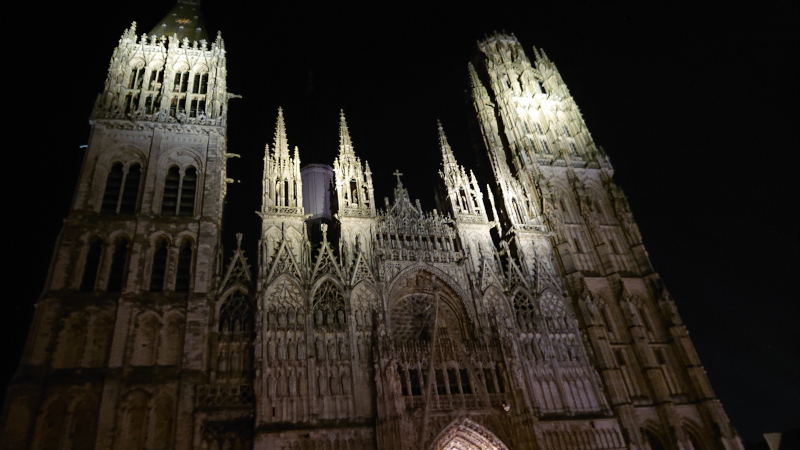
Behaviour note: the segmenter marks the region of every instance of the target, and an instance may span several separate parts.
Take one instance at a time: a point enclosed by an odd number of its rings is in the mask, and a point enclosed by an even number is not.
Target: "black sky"
[[[436,120],[440,118],[459,162],[475,169],[475,151],[467,125],[467,64],[475,53],[475,41],[493,30],[514,32],[530,55],[531,46],[543,47],[561,72],[596,142],[605,148],[616,170],[615,179],[627,194],[651,258],[677,303],[713,385],[733,422],[745,439],[800,426],[800,310],[796,284],[798,270],[797,203],[798,42],[796,2],[774,3],[694,2],[706,5],[578,2],[555,6],[530,2],[441,2],[300,3],[205,0],[204,11],[210,35],[222,29],[228,52],[228,89],[244,97],[230,102],[228,150],[243,156],[229,163],[229,176],[242,182],[229,186],[224,229],[226,247],[230,249],[236,232],[243,232],[248,253],[255,256],[264,145],[272,140],[278,105],[284,108],[290,146],[299,145],[302,163],[332,163],[338,147],[338,110],[344,108],[357,154],[371,164],[378,198],[391,195],[393,170],[400,169],[412,197],[431,209],[440,155],[437,147]],[[153,27],[174,6],[171,0],[124,2],[89,0],[51,5],[31,2],[12,17],[6,45],[15,53],[4,68],[11,116],[5,173],[10,173],[5,221],[9,236],[7,284],[12,287],[2,319],[7,363],[0,382],[10,379],[19,356],[33,309],[44,282],[53,245],[71,201],[89,132],[88,114],[105,80],[109,59],[122,31],[136,19],[140,33]]]

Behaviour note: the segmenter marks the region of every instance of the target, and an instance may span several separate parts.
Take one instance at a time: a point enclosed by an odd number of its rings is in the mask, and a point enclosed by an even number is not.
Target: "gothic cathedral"
[[[343,113],[340,117],[340,145],[331,165],[301,166],[299,148],[289,146],[283,113],[279,108],[274,140],[265,151],[259,251],[252,271],[240,246],[229,261],[223,261],[220,234],[227,178],[227,131],[226,46],[220,35],[209,41],[196,0],[183,0],[150,32],[137,36],[136,23],[124,32],[112,56],[107,80],[91,114],[91,134],[74,202],[57,241],[44,291],[38,303],[24,353],[0,416],[0,449],[269,450],[742,450],[742,444],[715,395],[670,295],[652,268],[624,195],[612,179],[613,171],[603,150],[596,146],[555,64],[536,47],[528,57],[514,35],[496,34],[480,42],[468,72],[476,127],[489,173],[476,175],[461,165],[439,124],[441,159],[438,210],[424,211],[397,176],[394,197],[378,208],[370,166],[356,155]]]

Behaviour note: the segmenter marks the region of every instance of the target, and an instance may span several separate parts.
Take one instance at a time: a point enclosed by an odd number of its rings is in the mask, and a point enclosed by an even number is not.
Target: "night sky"
[[[204,11],[210,36],[221,30],[228,50],[228,90],[244,97],[230,101],[228,150],[243,157],[229,161],[229,176],[242,182],[229,185],[223,233],[229,253],[237,232],[243,232],[247,252],[255,261],[264,145],[272,140],[278,107],[283,106],[290,146],[299,146],[301,162],[331,164],[338,150],[338,111],[345,111],[357,155],[371,164],[377,199],[392,195],[394,169],[399,169],[410,194],[432,209],[440,161],[435,120],[441,119],[458,162],[476,170],[476,152],[468,127],[468,63],[476,53],[475,41],[496,30],[515,33],[530,57],[532,46],[542,47],[556,64],[582,112],[594,140],[606,150],[616,171],[615,178],[627,195],[653,263],[675,299],[716,392],[744,440],[758,439],[762,433],[800,427],[800,306],[795,282],[798,273],[797,80],[798,57],[797,2],[774,5],[718,2],[713,6],[664,6],[623,3],[576,2],[553,7],[535,2],[431,3],[426,2],[302,3],[205,0]],[[89,134],[88,116],[105,80],[109,59],[122,31],[136,20],[139,34],[154,27],[173,5],[171,0],[110,1],[90,0],[45,5],[32,1],[11,23],[6,42],[12,54],[4,68],[10,93],[3,105],[12,118],[5,150],[9,205],[4,209],[9,241],[7,283],[11,287],[0,323],[5,334],[3,385],[11,378],[25,340],[33,306],[41,292],[56,237],[69,208]]]

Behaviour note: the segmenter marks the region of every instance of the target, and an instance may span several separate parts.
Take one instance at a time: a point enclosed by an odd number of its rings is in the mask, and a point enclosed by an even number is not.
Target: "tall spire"
[[[448,142],[444,131],[440,121],[437,120],[438,129],[439,133],[439,138],[440,148],[442,152],[443,162],[442,162],[445,173],[447,173],[452,170],[458,170],[458,166]]]
[[[340,156],[344,157],[345,155],[350,156],[354,156],[354,152],[352,143],[345,117],[343,110],[340,110]]]
[[[482,201],[482,194],[474,175],[468,176],[464,167],[458,165],[441,124],[438,120],[439,141],[442,153],[442,169],[440,173],[445,185],[453,215],[456,220],[465,220],[472,223],[480,222],[484,223],[488,221]]]
[[[274,137],[274,144],[273,149],[276,155],[282,158],[289,158],[289,149],[282,109],[280,106],[278,109],[278,115],[275,134]]]

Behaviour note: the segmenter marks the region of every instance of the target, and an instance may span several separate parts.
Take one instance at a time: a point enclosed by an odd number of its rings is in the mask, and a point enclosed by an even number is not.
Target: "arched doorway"
[[[504,444],[490,431],[481,425],[467,418],[462,418],[453,422],[440,433],[436,438],[429,450],[508,450],[508,447]]]

